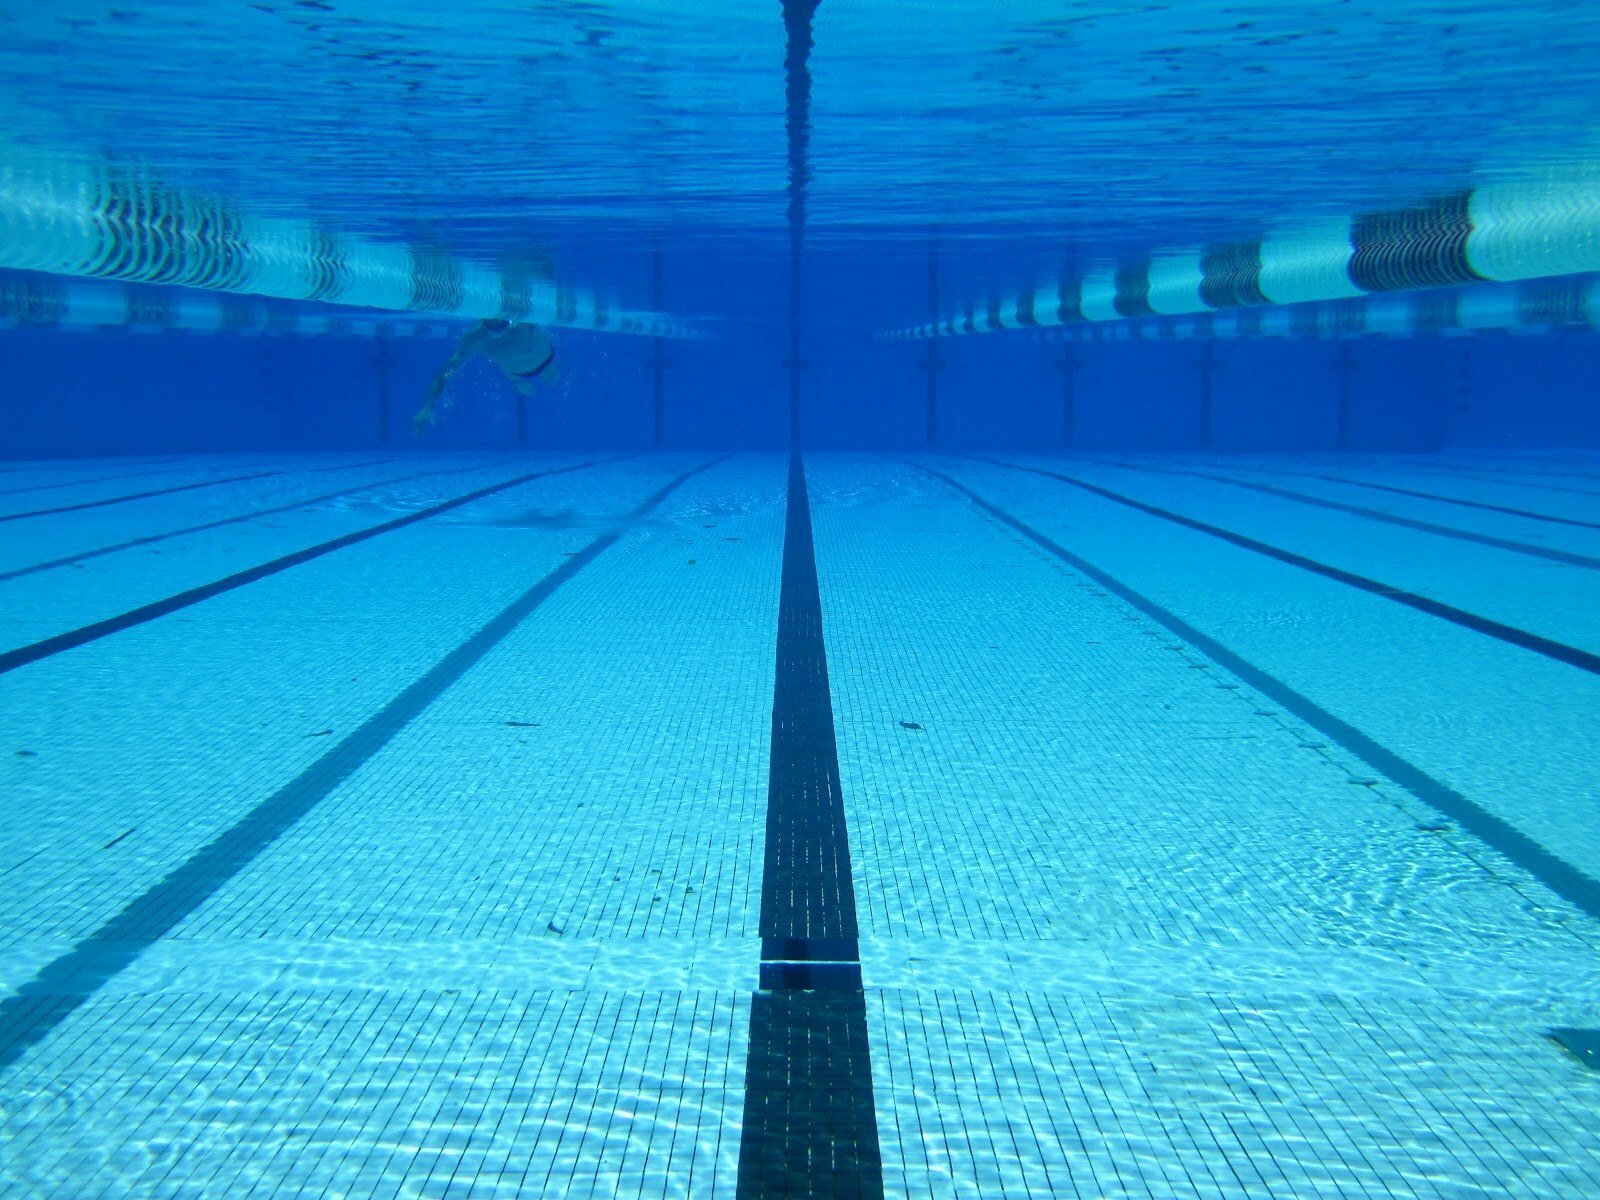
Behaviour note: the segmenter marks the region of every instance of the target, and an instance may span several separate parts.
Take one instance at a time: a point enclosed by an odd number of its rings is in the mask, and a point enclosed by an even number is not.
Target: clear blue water
[[[1090,4],[821,1],[800,58],[801,6],[635,3],[55,4],[0,12],[0,1197],[1600,1197],[1600,586],[1599,12],[1584,4]],[[412,418],[463,335],[501,306],[550,337],[554,371],[498,349],[462,362],[421,431]]]

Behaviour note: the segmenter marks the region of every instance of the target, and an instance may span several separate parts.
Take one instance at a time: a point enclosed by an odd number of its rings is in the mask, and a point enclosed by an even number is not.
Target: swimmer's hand
[[[413,436],[419,435],[425,427],[433,424],[436,418],[436,408],[452,375],[469,354],[466,348],[467,339],[463,339],[463,344],[439,372],[432,382],[424,398],[424,402],[412,422]]]

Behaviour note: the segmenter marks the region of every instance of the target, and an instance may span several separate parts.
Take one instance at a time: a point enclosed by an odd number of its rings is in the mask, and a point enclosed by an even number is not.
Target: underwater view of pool
[[[70,3],[0,12],[0,1198],[395,1197],[1550,1198],[1600,1197],[1600,13],[1565,5],[853,0],[356,3],[349,1]]]

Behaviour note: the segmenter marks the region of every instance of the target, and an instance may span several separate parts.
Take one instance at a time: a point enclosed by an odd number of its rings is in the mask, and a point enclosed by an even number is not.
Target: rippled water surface
[[[1247,234],[1272,220],[1410,202],[1486,179],[1591,161],[1600,101],[1600,7],[1554,0],[1531,3],[1047,3],[1042,0],[823,0],[815,17],[811,218],[816,237],[867,234],[885,251],[936,224],[955,236],[1019,231],[1041,240],[1067,233],[1100,249]],[[257,209],[310,217],[486,256],[526,253],[531,240],[629,245],[645,232],[716,238],[776,233],[785,215],[784,31],[777,2],[439,4],[309,0],[121,5],[72,1],[0,13],[0,101],[12,136],[64,153],[140,161],[175,183],[250,200]]]

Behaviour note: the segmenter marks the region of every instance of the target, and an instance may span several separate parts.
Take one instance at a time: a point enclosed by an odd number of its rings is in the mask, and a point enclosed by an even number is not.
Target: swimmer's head
[[[483,326],[492,332],[500,333],[510,328],[511,322],[508,320],[497,318],[491,318],[482,320]]]

